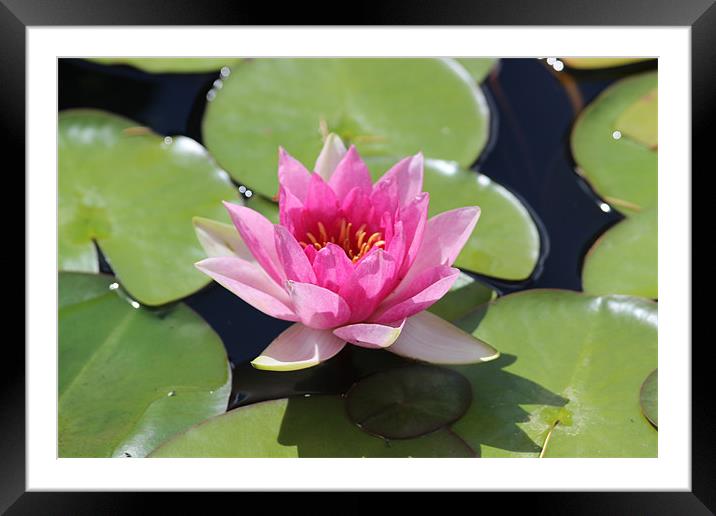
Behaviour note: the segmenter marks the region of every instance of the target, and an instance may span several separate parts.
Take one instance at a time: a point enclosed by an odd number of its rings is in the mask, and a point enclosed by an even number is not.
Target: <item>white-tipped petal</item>
[[[400,337],[387,349],[399,355],[437,364],[467,364],[485,362],[495,359],[499,356],[499,352],[487,344],[475,338],[452,324],[429,312],[423,311],[407,319]]]
[[[257,369],[280,371],[290,371],[308,368],[316,365],[334,356],[345,346],[345,342],[337,337],[329,330],[317,330],[306,326],[300,323],[295,323],[283,332],[255,359],[250,363]]]
[[[238,256],[243,259],[252,262],[256,261],[238,232],[234,226],[209,219],[201,217],[194,217],[192,220],[198,240],[208,257]]]
[[[333,331],[334,335],[354,345],[371,349],[377,349],[389,347],[397,340],[401,333],[405,320],[392,324],[358,323],[337,328]]]
[[[347,152],[346,148],[340,137],[331,132],[326,138],[322,149],[315,164],[314,171],[324,179],[324,181],[328,182],[340,161]]]

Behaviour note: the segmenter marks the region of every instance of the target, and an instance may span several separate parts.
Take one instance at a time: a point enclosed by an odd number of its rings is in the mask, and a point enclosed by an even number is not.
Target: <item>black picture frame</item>
[[[537,2],[514,0],[455,0],[438,2],[406,0],[399,2],[357,4],[348,15],[336,17],[339,24],[363,25],[432,25],[691,26],[692,114],[692,165],[709,171],[706,139],[714,111],[716,83],[716,7],[713,0],[653,0],[649,2],[634,0],[545,0]],[[92,25],[200,25],[295,24],[300,20],[316,25],[304,3],[284,3],[279,7],[228,0],[218,1],[167,0],[111,2],[107,0],[0,0],[0,116],[5,156],[15,158],[14,171],[25,167],[25,89],[26,29],[33,26]],[[711,398],[708,352],[709,342],[703,340],[692,347],[692,492],[590,493],[549,493],[509,494],[511,510],[525,509],[553,514],[708,514],[716,510],[716,447],[713,436],[715,408]],[[25,492],[25,352],[14,339],[7,339],[3,347],[4,369],[0,394],[0,510],[13,514],[119,514],[142,511],[148,507],[147,497],[156,497],[166,513],[176,507],[188,511],[187,498],[176,494]],[[366,510],[373,504],[368,494],[352,494],[356,502],[343,501],[341,507]],[[281,504],[302,504],[303,493],[287,497],[272,496],[272,510],[278,510]],[[473,493],[464,496],[480,497],[483,504],[488,493]],[[229,504],[237,499],[231,495],[223,495]],[[321,5],[314,5],[316,11],[330,12]],[[691,343],[669,343],[687,348]]]

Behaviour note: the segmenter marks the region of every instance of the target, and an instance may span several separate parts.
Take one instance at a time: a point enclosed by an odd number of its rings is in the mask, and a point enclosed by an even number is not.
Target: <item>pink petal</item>
[[[333,330],[334,335],[352,344],[370,349],[385,348],[392,345],[399,336],[402,330],[405,320],[390,325],[361,323],[344,326]]]
[[[304,248],[304,253],[306,254],[307,258],[312,265],[318,252],[313,245],[309,245]]]
[[[352,263],[342,248],[335,244],[329,243],[328,245],[316,253],[313,262],[313,267],[317,280],[317,284],[334,292],[339,292],[341,286],[349,280],[353,273],[354,268]]]
[[[421,193],[423,180],[423,155],[420,153],[414,156],[405,158],[399,162],[386,172],[383,176],[374,186],[374,190],[383,188],[386,183],[394,182],[396,186],[396,191],[398,207],[405,206]]]
[[[373,187],[370,197],[370,204],[373,206],[375,213],[381,214],[385,212],[393,214],[399,209],[399,202],[398,187],[394,178],[379,180]]]
[[[334,356],[345,346],[345,342],[335,336],[328,330],[318,330],[307,327],[297,322],[291,326],[274,339],[270,345],[255,359],[251,363],[255,368],[260,369],[282,371],[289,371],[302,369],[314,366]]]
[[[400,211],[399,219],[403,222],[405,233],[409,241],[409,247],[400,272],[401,277],[405,276],[413,263],[422,244],[424,236],[424,232],[426,224],[429,204],[429,193],[422,193]]]
[[[288,281],[288,291],[297,316],[302,323],[314,329],[324,329],[333,328],[343,325],[349,320],[351,312],[347,303],[340,295],[325,288],[313,284]]]
[[[314,172],[321,176],[325,181],[329,181],[333,173],[341,160],[347,151],[343,142],[336,134],[330,133],[326,138],[322,149],[318,157],[314,167]]]
[[[393,345],[386,349],[401,356],[439,364],[467,364],[490,361],[499,357],[499,352],[487,344],[477,339],[448,322],[429,312],[424,311],[409,318],[406,323],[400,336]]]
[[[348,151],[337,166],[328,183],[335,193],[338,198],[343,198],[354,188],[358,188],[370,195],[372,188],[371,176],[368,169],[355,148],[352,144]]]
[[[248,261],[255,262],[254,258],[246,245],[233,225],[219,222],[201,217],[194,217],[193,222],[194,228],[198,239],[208,257],[231,256],[237,256]]]
[[[294,321],[298,319],[291,307],[291,303],[288,294],[271,279],[257,263],[247,261],[237,257],[217,257],[203,260],[195,264],[197,268],[249,304],[267,315],[284,320]]]
[[[351,221],[354,228],[358,228],[364,223],[371,225],[375,225],[374,217],[376,213],[371,201],[370,195],[360,188],[355,186],[340,202],[341,211],[347,220]]]
[[[290,155],[283,148],[279,148],[278,175],[279,184],[290,192],[300,200],[303,201],[307,195],[310,177],[310,172],[298,161]]]
[[[421,246],[416,254],[415,261],[405,279],[409,280],[410,276],[427,268],[439,265],[452,265],[475,228],[480,212],[480,207],[464,207],[441,213],[429,219],[426,225]]]
[[[353,274],[349,281],[342,286],[339,293],[348,303],[352,312],[351,321],[360,322],[366,319],[375,309],[382,300],[394,287],[397,269],[397,265],[394,259],[380,248],[373,248],[365,257],[358,261]]]
[[[256,260],[277,284],[283,284],[285,276],[276,251],[274,239],[266,237],[273,234],[273,224],[262,215],[251,209],[231,203],[223,202],[235,226],[239,232],[244,242]]]
[[[339,209],[338,199],[333,191],[328,184],[324,182],[320,176],[315,173],[311,175],[308,191],[304,205],[307,217],[304,223],[314,225],[321,221],[325,226],[338,219]]]
[[[312,266],[304,250],[286,228],[280,225],[274,226],[275,236],[275,243],[278,255],[286,275],[287,279],[301,282],[316,283],[316,276]]]
[[[413,315],[428,308],[446,294],[460,273],[459,269],[446,266],[440,266],[426,270],[417,276],[412,282],[402,288],[398,288],[378,309],[375,315],[370,318],[374,321],[380,323],[386,323],[396,321]]]
[[[395,232],[391,235],[387,233],[384,237],[388,242],[386,248],[386,252],[392,256],[399,270],[405,257],[406,245],[406,234],[402,221],[398,221],[392,228]]]
[[[279,190],[279,220],[280,224],[286,227],[292,234],[305,234],[306,230],[303,220],[304,205],[297,197],[284,187],[280,185]]]

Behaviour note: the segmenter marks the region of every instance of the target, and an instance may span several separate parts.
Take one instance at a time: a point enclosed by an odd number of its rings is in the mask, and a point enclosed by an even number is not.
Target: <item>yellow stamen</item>
[[[367,242],[368,246],[371,247],[377,241],[381,238],[381,234],[378,232],[374,232],[369,238]]]
[[[343,242],[345,240],[346,236],[346,220],[342,218],[341,222],[341,226],[340,233],[338,239],[339,242]]]
[[[340,221],[340,228],[338,236],[328,233],[326,226],[323,222],[316,222],[319,234],[319,239],[312,232],[306,232],[306,238],[298,242],[305,248],[311,246],[319,251],[325,247],[330,243],[336,244],[342,247],[346,254],[354,263],[367,254],[372,247],[383,247],[386,243],[381,232],[374,232],[366,240],[367,234],[366,230],[367,224],[361,224],[355,233],[352,232],[353,227],[353,223],[343,218]]]
[[[325,244],[328,240],[326,229],[323,223],[319,221],[318,224],[320,235],[323,242]]]
[[[342,245],[345,251],[347,252],[349,251],[351,247],[350,242],[350,232],[352,227],[352,223],[348,223],[346,229],[346,235],[343,241]]]
[[[367,234],[363,231],[360,232],[356,234],[357,240],[356,248],[360,248],[363,246],[363,242],[365,235]]]

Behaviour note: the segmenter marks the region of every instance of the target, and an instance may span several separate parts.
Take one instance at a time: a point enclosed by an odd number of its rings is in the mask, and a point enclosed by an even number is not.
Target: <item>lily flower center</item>
[[[374,247],[384,248],[385,242],[381,231],[370,232],[365,223],[356,228],[352,222],[348,222],[345,218],[341,219],[328,227],[319,221],[313,231],[307,231],[304,239],[298,242],[305,248],[312,245],[316,250],[320,250],[330,243],[335,244],[343,248],[346,254],[354,263],[364,256]]]

